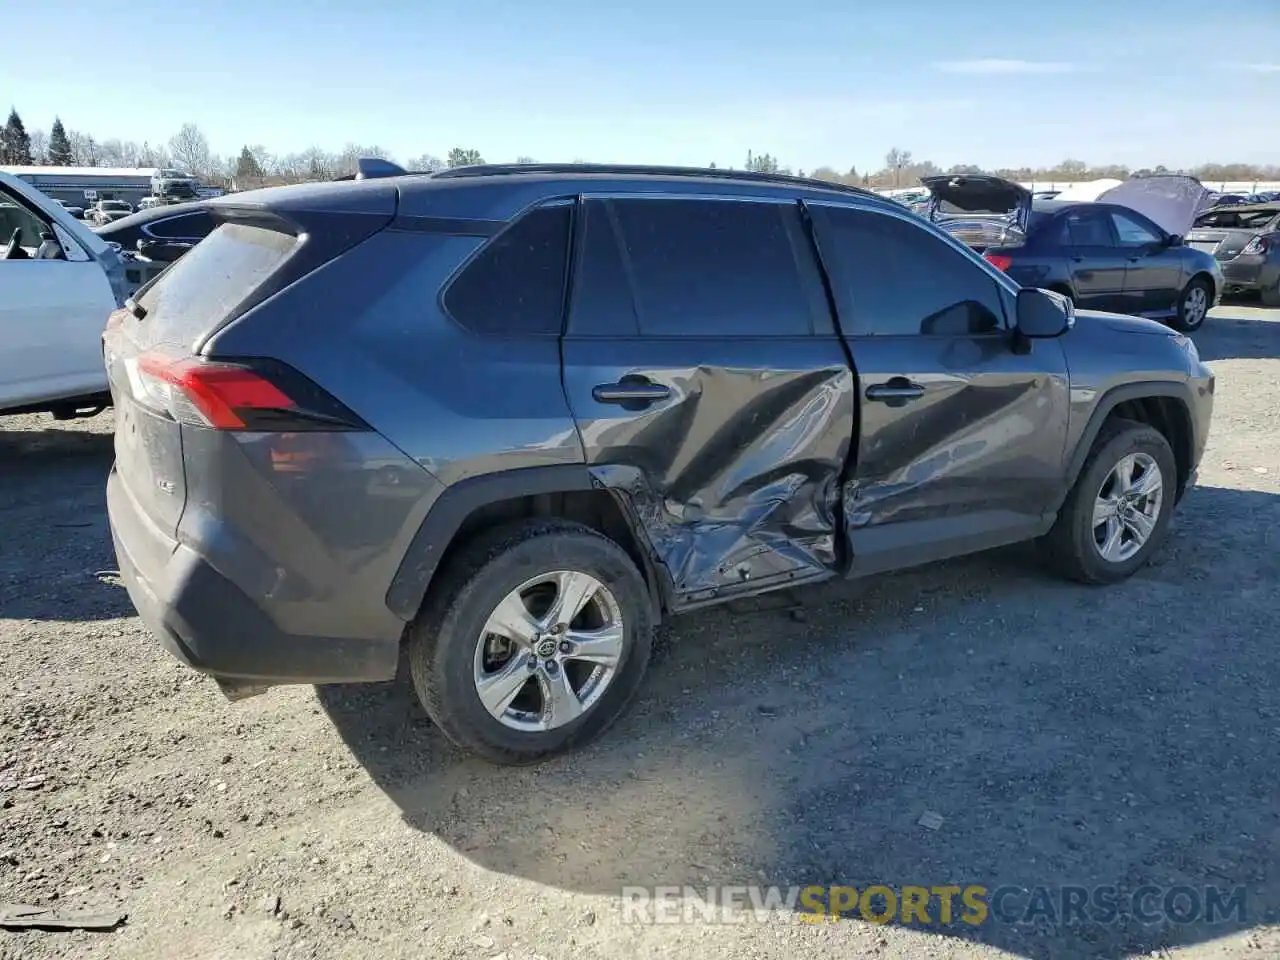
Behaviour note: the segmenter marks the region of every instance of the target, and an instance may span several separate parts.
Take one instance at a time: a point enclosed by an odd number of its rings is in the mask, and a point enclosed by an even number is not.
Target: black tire
[[[1175,329],[1185,332],[1192,332],[1199,329],[1203,325],[1208,311],[1213,306],[1213,290],[1212,283],[1204,277],[1196,277],[1190,281],[1179,296],[1176,308],[1176,314],[1171,324]],[[1196,291],[1201,291],[1205,298],[1205,307],[1203,312],[1199,314],[1198,319],[1189,315],[1189,306],[1192,300],[1196,295]]]
[[[1280,278],[1272,287],[1260,290],[1260,298],[1263,305],[1269,307],[1280,307]]]
[[[421,613],[409,631],[408,656],[415,691],[431,719],[457,746],[498,764],[523,764],[545,759],[579,746],[601,735],[626,709],[638,691],[651,655],[653,628],[652,606],[644,578],[626,552],[616,543],[586,526],[560,520],[530,520],[496,530],[468,544],[450,563],[450,573],[431,591]],[[482,703],[476,686],[475,657],[488,618],[508,594],[530,579],[559,569],[589,574],[608,588],[620,611],[623,627],[623,650],[614,675],[597,700],[577,718],[548,731],[515,730],[501,723]]]
[[[1141,423],[1117,418],[1107,422],[1097,437],[1074,486],[1059,512],[1057,520],[1041,544],[1050,563],[1065,577],[1088,584],[1110,584],[1126,579],[1145,563],[1165,538],[1175,503],[1177,478],[1175,457],[1167,440],[1158,430]],[[1113,562],[1103,557],[1096,541],[1093,520],[1094,503],[1111,471],[1121,459],[1132,453],[1147,453],[1159,468],[1162,482],[1162,499],[1152,533],[1136,554],[1122,562]]]

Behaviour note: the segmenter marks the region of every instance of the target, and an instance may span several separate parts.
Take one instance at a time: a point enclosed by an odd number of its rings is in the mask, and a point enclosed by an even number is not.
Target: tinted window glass
[[[1083,211],[1081,212],[1069,212],[1065,215],[1068,236],[1072,246],[1098,246],[1113,247],[1115,243],[1107,222],[1097,211]]]
[[[1052,213],[1033,213],[1029,221],[1028,236],[1028,242],[1039,249],[1050,249],[1058,247],[1072,245],[1068,232],[1066,219],[1062,217],[1055,217]]]
[[[825,215],[830,228],[822,234],[823,256],[833,258],[833,271],[844,285],[855,315],[845,325],[846,332],[856,335],[963,335],[989,332],[1001,328],[1002,307],[997,283],[978,262],[917,225],[889,215],[848,209],[828,208]]]
[[[766,336],[807,335],[813,332],[814,293],[822,294],[813,255],[804,246],[798,207],[794,204],[689,200],[617,200],[611,203],[619,233],[631,270],[641,333],[647,336]]]
[[[293,235],[256,227],[229,224],[221,226],[139,292],[135,297],[147,312],[145,323],[153,342],[189,343],[220,321],[284,263],[297,242]]]
[[[569,331],[575,335],[636,336],[639,330],[632,290],[616,236],[611,205],[602,201],[589,201],[584,204],[577,273],[569,320]]]
[[[148,225],[146,229],[152,236],[162,239],[199,239],[205,237],[214,228],[212,218],[205,212],[196,212],[158,220]]]
[[[1160,241],[1160,236],[1150,228],[1133,218],[1123,213],[1112,211],[1111,218],[1121,246],[1146,246]]]
[[[451,317],[479,334],[501,336],[558,336],[561,330],[567,258],[570,235],[572,208],[566,204],[533,210],[491,241],[451,284],[446,293],[444,303]]]

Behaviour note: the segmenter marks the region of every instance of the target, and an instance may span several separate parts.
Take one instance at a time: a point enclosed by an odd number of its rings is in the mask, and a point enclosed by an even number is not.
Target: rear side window
[[[821,243],[824,260],[830,257],[835,281],[841,283],[854,316],[846,320],[845,331],[851,335],[975,335],[1002,329],[1003,309],[997,282],[979,263],[922,227],[895,216],[863,210],[829,207],[825,212]]]
[[[443,300],[446,311],[459,323],[477,333],[492,336],[559,336],[564,312],[564,294],[573,207],[563,204],[532,210],[488,243],[448,287]]]
[[[215,326],[283,264],[298,243],[294,235],[254,226],[223,224],[139,292],[135,299],[147,312],[143,323],[152,342],[190,343]]]
[[[608,201],[633,286],[635,308],[641,334],[647,337],[700,336],[805,336],[813,334],[815,309],[825,309],[820,278],[801,225],[797,204],[713,200],[629,199]]]
[[[1083,211],[1078,213],[1069,211],[1065,216],[1067,236],[1072,246],[1088,246],[1111,247],[1116,245],[1107,220],[1102,213],[1095,211]]]

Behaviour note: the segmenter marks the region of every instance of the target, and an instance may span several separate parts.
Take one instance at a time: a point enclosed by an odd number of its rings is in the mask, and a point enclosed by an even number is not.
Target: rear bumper
[[[257,603],[192,549],[165,536],[137,508],[113,466],[107,487],[108,515],[122,579],[141,618],[169,653],[190,667],[223,680],[265,684],[382,681],[394,678],[399,656],[399,638],[355,638],[300,635],[283,632]]]
[[[1223,275],[1225,288],[1228,292],[1253,291],[1275,288],[1280,281],[1280,264],[1269,262],[1266,256],[1240,257],[1223,264]]]

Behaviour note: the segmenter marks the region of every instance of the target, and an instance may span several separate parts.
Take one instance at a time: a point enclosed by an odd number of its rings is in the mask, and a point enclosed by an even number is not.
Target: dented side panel
[[[855,467],[846,491],[845,511],[856,573],[883,567],[868,555],[884,551],[887,567],[957,554],[1035,535],[1053,517],[1045,512],[1061,498],[1070,402],[1068,367],[1059,341],[1037,341],[1029,354],[1014,351],[1005,333],[978,336],[849,338],[864,390],[902,377],[922,388],[922,396],[905,403],[864,402]]]
[[[841,343],[835,337],[724,340],[686,339],[564,340],[566,388],[592,472],[603,484],[626,496],[657,560],[670,574],[675,607],[832,575],[838,564],[840,482],[854,433],[856,383]],[[668,396],[639,410],[597,401],[594,387],[619,382],[626,376],[669,388]]]

